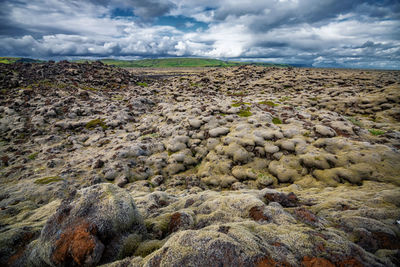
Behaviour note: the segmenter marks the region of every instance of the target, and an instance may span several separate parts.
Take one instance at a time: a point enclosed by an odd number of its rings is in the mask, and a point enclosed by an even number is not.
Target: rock
[[[315,132],[320,135],[324,137],[332,137],[336,136],[336,132],[331,128],[323,125],[316,125],[314,128]]]
[[[99,159],[94,163],[93,167],[94,169],[101,168],[103,167],[105,162],[103,160]]]
[[[232,158],[235,162],[245,163],[249,161],[250,157],[250,153],[245,149],[241,146],[235,143],[231,143],[229,146],[225,147],[224,148],[225,154]]]
[[[196,129],[200,128],[203,122],[201,120],[197,119],[190,119],[189,122],[190,126],[195,129]]]
[[[114,259],[117,255],[122,245],[122,241],[127,234],[135,232],[140,233],[144,233],[144,226],[141,218],[129,193],[123,189],[111,184],[105,183],[99,184],[79,190],[71,200],[64,201],[53,216],[49,219],[43,229],[39,239],[31,252],[29,259],[30,265],[39,266],[47,265],[54,266],[77,265],[93,266]]]
[[[164,180],[164,177],[161,175],[157,175],[155,176],[151,179],[151,183],[155,186],[159,186]]]
[[[256,173],[252,170],[252,169],[240,166],[235,166],[232,170],[232,175],[236,178],[241,181],[246,180],[255,180],[257,177]]]
[[[278,192],[278,191],[270,189],[264,189],[261,193],[266,202],[276,202],[280,204],[284,207],[295,207],[299,204],[299,200],[296,195],[292,192],[288,194]]]
[[[279,151],[279,147],[274,145],[270,143],[266,143],[264,146],[264,149],[266,153],[273,154]]]
[[[115,170],[111,169],[107,169],[106,171],[105,169],[105,174],[104,178],[107,180],[111,181],[116,180],[114,179],[118,176],[118,172]]]
[[[191,215],[185,212],[177,212],[173,214],[172,213],[171,218],[168,227],[168,231],[169,233],[178,232],[176,231],[191,229],[189,228],[193,227],[194,223],[193,219]]]
[[[228,134],[231,131],[228,128],[224,127],[217,127],[219,128],[215,128],[209,131],[209,135],[212,137],[219,137],[219,136]]]
[[[301,174],[302,168],[299,163],[298,159],[293,156],[282,156],[279,161],[273,161],[269,164],[268,169],[272,174],[278,178],[279,182],[285,183],[286,182],[294,181],[300,177],[301,177]]]

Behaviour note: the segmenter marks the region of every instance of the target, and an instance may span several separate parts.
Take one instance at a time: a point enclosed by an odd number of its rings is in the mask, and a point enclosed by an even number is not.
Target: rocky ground
[[[265,266],[400,266],[400,71],[387,71],[269,68],[250,66],[214,69],[169,75],[153,72],[145,76],[97,63],[77,64],[65,62],[39,64],[0,64],[0,266],[7,266]]]

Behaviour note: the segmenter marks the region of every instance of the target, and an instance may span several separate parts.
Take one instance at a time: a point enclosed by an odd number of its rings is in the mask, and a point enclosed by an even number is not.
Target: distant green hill
[[[9,64],[17,62],[34,63],[38,63],[43,62],[43,61],[35,59],[28,58],[12,57],[0,57],[0,63]]]
[[[289,67],[289,65],[283,64],[261,63],[248,62],[230,61],[226,61],[214,59],[200,58],[166,58],[162,59],[154,59],[132,60],[127,60],[105,59],[99,60],[108,65],[112,65],[120,67],[141,68],[161,68],[184,67],[225,67],[245,65],[254,65],[270,67],[272,66],[281,67]],[[17,62],[37,63],[46,62],[40,60],[28,58],[12,57],[0,57],[0,63],[9,64]],[[95,60],[73,60],[73,62],[82,63],[87,61],[92,62]]]
[[[245,65],[249,64],[263,66],[268,66],[289,67],[289,65],[282,64],[262,63],[243,62],[233,61],[224,61],[215,59],[195,58],[166,58],[164,59],[154,59],[132,60],[124,60],[106,59],[100,60],[105,64],[110,65],[114,65],[120,67],[142,68],[146,67],[151,68],[158,68],[181,67],[225,67]],[[87,60],[78,60],[74,62],[84,62]]]

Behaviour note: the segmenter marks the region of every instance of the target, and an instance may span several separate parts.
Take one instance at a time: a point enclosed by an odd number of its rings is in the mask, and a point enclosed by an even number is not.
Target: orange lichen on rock
[[[341,267],[364,267],[364,265],[357,260],[353,258],[349,259],[347,259],[340,262],[336,264],[336,266]]]
[[[316,215],[315,215],[310,211],[302,207],[295,210],[295,213],[298,218],[304,222],[309,223],[313,223],[318,222],[318,219]]]
[[[70,261],[72,257],[72,259],[75,263],[79,265],[83,265],[87,258],[91,257],[95,249],[99,242],[95,235],[97,231],[95,226],[87,222],[84,222],[74,227],[71,227],[65,230],[60,236],[56,243],[56,248],[52,256],[53,261],[59,264]]]
[[[273,259],[269,257],[264,257],[257,261],[255,264],[256,267],[290,267],[290,265],[286,263],[282,263],[278,262]]]
[[[172,214],[168,228],[169,233],[172,233],[178,230],[181,223],[181,213],[177,212],[173,214]]]
[[[306,256],[305,256],[301,264],[302,267],[335,267],[335,264],[334,264],[328,260],[323,258],[313,258]]]
[[[268,220],[269,218],[264,214],[263,209],[262,207],[254,206],[256,207],[252,207],[249,211],[249,215],[253,220],[257,221]]]

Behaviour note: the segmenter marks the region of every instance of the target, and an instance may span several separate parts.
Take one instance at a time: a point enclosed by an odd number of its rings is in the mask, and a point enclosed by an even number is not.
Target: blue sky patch
[[[155,24],[156,25],[170,26],[174,27],[179,30],[184,31],[194,31],[200,29],[200,28],[204,30],[208,28],[208,24],[201,22],[198,21],[192,18],[181,16],[163,16],[156,19]]]

